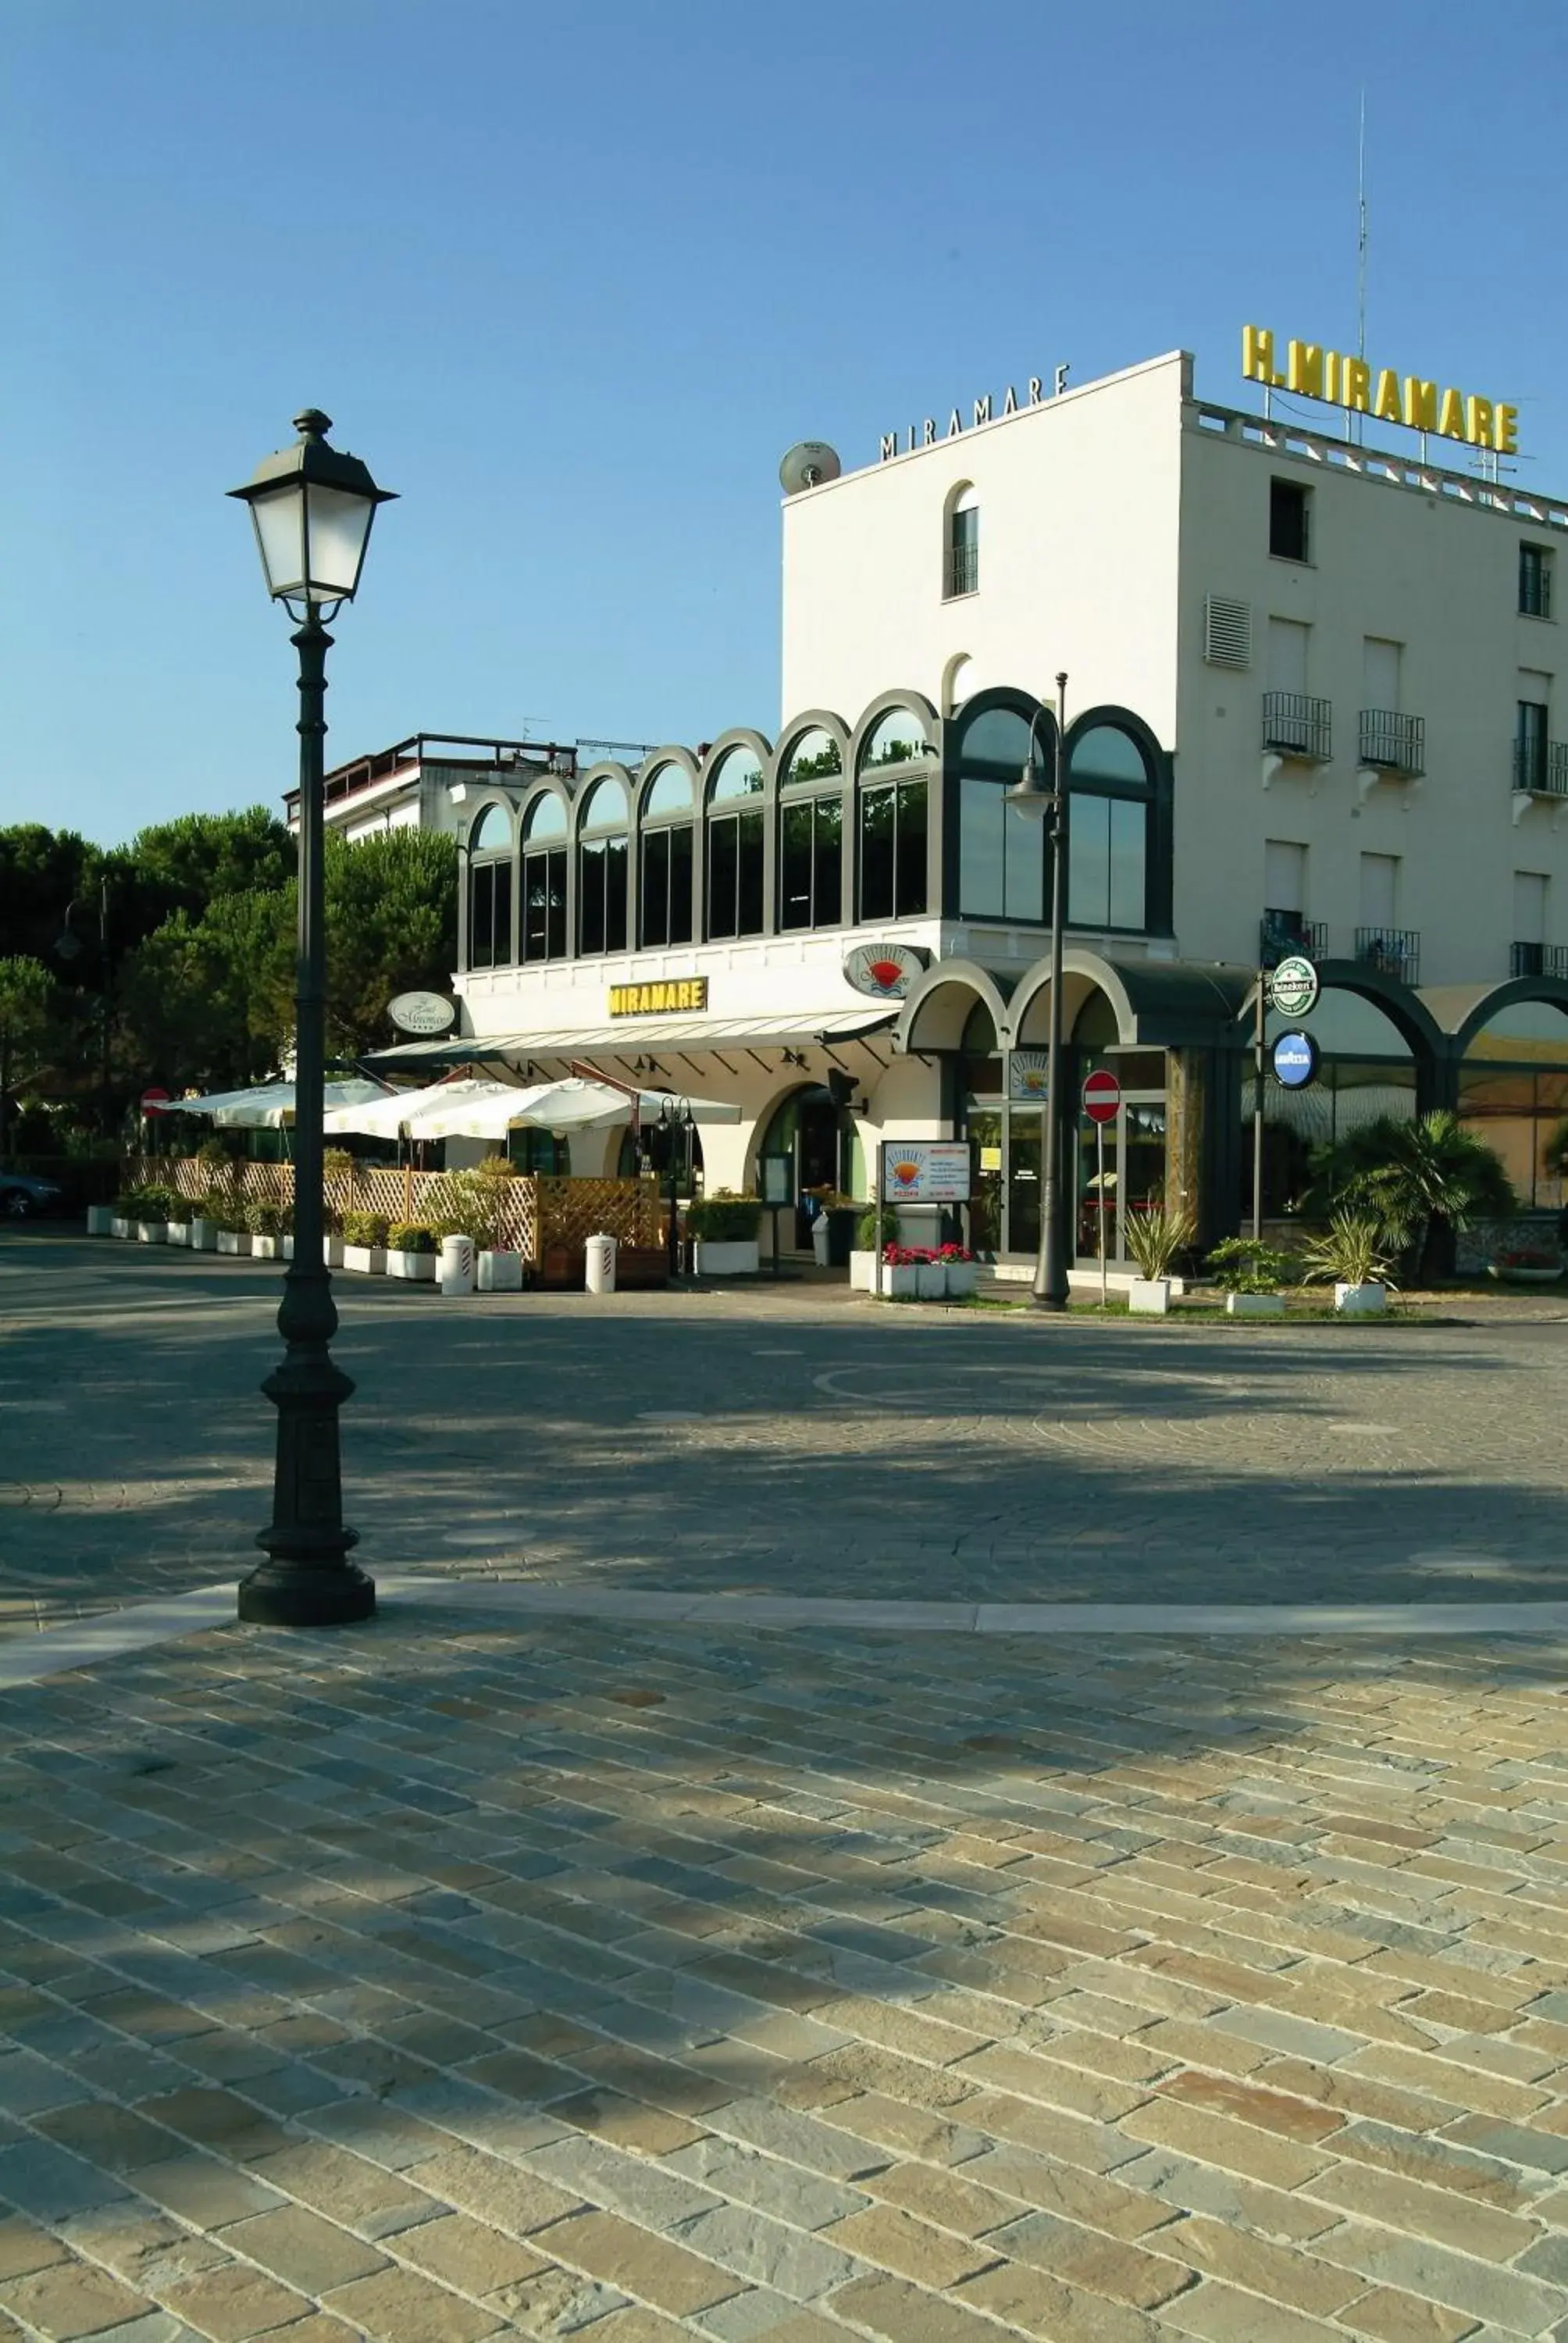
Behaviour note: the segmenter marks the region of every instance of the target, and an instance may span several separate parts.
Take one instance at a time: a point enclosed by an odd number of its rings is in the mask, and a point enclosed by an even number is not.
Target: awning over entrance
[[[891,1030],[896,1011],[849,1011],[826,1014],[724,1019],[665,1017],[627,1018],[605,1025],[553,1031],[459,1038],[448,1035],[429,1042],[412,1042],[371,1054],[366,1062],[392,1066],[436,1065],[500,1061],[508,1063],[567,1061],[596,1054],[689,1052],[729,1045],[733,1048],[820,1047],[853,1041]]]

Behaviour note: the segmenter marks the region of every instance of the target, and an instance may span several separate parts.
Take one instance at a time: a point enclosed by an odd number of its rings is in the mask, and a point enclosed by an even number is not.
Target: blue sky
[[[1372,219],[1368,356],[1520,404],[1523,483],[1568,492],[1568,338],[1558,293],[1565,215],[1557,122],[1568,71],[1568,12],[1526,0],[1498,19],[1439,0],[1352,10],[1105,0],[1095,10],[1000,0],[970,13],[927,0],[794,0],[787,10],[711,0],[9,0],[0,109],[0,279],[9,357],[0,387],[7,473],[0,651],[7,719],[0,821],[39,819],[110,841],[182,810],[276,800],[293,776],[292,657],[282,616],[266,606],[243,510],[223,499],[313,402],[400,498],[378,521],[358,605],[342,614],[329,677],[334,762],[421,729],[657,741],[778,719],[778,457],[797,437],[825,437],[851,466],[874,459],[880,430],[1070,360],[1076,382],[1180,345],[1197,352],[1201,391],[1239,403],[1238,329],[1246,318],[1354,347],[1356,98],[1367,86]]]

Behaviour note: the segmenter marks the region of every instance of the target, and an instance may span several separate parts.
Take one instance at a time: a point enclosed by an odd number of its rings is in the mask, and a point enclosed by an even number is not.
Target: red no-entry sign
[[[1114,1121],[1119,1111],[1121,1097],[1121,1085],[1115,1075],[1107,1070],[1099,1070],[1090,1074],[1084,1081],[1081,1096],[1083,1111],[1088,1119],[1099,1125]]]
[[[140,1104],[144,1113],[158,1110],[170,1102],[170,1092],[162,1086],[153,1085],[145,1090],[141,1096]]]

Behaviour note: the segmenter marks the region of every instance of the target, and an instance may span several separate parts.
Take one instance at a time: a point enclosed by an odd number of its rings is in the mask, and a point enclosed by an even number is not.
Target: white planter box
[[[253,1258],[269,1260],[277,1258],[281,1240],[275,1235],[257,1233],[251,1236],[250,1250]]]
[[[477,1287],[480,1292],[515,1292],[522,1289],[522,1258],[519,1252],[505,1250],[480,1250],[477,1255]]]
[[[114,1217],[111,1207],[95,1205],[86,1208],[86,1232],[89,1237],[107,1237],[113,1233]]]
[[[345,1245],[341,1234],[327,1232],[324,1238],[324,1251],[325,1263],[327,1268],[340,1268],[344,1265]]]
[[[131,1236],[132,1223],[126,1219],[112,1215],[110,1224],[111,1232],[114,1237],[124,1240]]]
[[[178,1222],[166,1224],[164,1242],[172,1246],[186,1247],[189,1240],[189,1222]]]
[[[955,1299],[971,1297],[977,1290],[979,1265],[975,1262],[949,1262],[943,1265],[947,1297]]]
[[[1386,1289],[1380,1282],[1354,1284],[1337,1282],[1334,1288],[1334,1306],[1337,1312],[1350,1316],[1379,1314],[1386,1311]]]
[[[911,1299],[917,1296],[919,1289],[919,1264],[893,1265],[884,1264],[881,1273],[881,1292],[883,1297],[892,1299]]]
[[[849,1257],[849,1282],[851,1290],[870,1292],[874,1288],[877,1256],[874,1250],[851,1250]]]
[[[342,1266],[348,1272],[367,1274],[379,1274],[385,1272],[387,1257],[386,1251],[383,1247],[363,1247],[344,1243]]]
[[[214,1220],[194,1215],[188,1226],[187,1242],[191,1250],[211,1252],[216,1250],[219,1226]]]
[[[759,1244],[758,1241],[713,1241],[698,1239],[695,1245],[696,1271],[699,1275],[726,1275],[758,1274],[759,1270]]]
[[[1226,1295],[1226,1314],[1241,1318],[1282,1318],[1284,1313],[1284,1300],[1282,1295],[1263,1293],[1254,1294],[1231,1292]]]
[[[138,1242],[145,1244],[162,1244],[167,1241],[167,1222],[143,1222],[136,1223],[136,1232]]]
[[[1143,1314],[1168,1314],[1171,1299],[1171,1281],[1164,1278],[1153,1280],[1138,1278],[1130,1281],[1127,1290],[1130,1312]]]
[[[917,1297],[923,1300],[940,1300],[945,1298],[947,1288],[947,1275],[945,1264],[939,1262],[917,1264],[915,1268]]]
[[[237,1256],[249,1256],[253,1240],[248,1232],[220,1229],[216,1232],[216,1249],[219,1254]]]
[[[435,1282],[437,1257],[433,1253],[407,1252],[388,1248],[385,1254],[385,1270],[388,1276],[412,1282]]]

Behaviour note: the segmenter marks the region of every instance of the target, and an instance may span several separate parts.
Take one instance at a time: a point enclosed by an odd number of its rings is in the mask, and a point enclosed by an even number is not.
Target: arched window
[[[837,926],[842,922],[842,760],[837,741],[818,727],[802,734],[793,746],[780,779],[785,796],[779,810],[779,925],[785,930]]]
[[[522,865],[522,957],[525,963],[561,958],[567,955],[568,822],[564,803],[552,790],[537,797],[525,816]]]
[[[692,781],[683,767],[671,761],[658,767],[646,788],[639,839],[639,940],[645,947],[687,944],[692,940],[694,809]]]
[[[1077,738],[1070,751],[1068,886],[1068,920],[1076,928],[1141,930],[1147,927],[1150,854],[1149,833],[1155,783],[1141,745],[1119,725],[1096,725]]]
[[[1029,716],[1007,707],[991,707],[960,723],[958,762],[960,812],[959,912],[963,916],[1036,922],[1046,916],[1046,868],[1050,851],[1046,825],[1021,818],[1008,802],[1006,791],[1018,783],[1027,760],[1041,763],[1050,734],[1042,722],[1032,729]]]
[[[927,909],[927,867],[928,781],[932,752],[922,721],[910,709],[895,707],[883,715],[861,747],[858,775],[859,917],[863,921],[917,916]]]
[[[626,791],[619,780],[607,776],[589,789],[579,817],[578,923],[579,953],[586,955],[625,950],[628,940],[628,871],[629,809]]]
[[[468,885],[467,966],[476,969],[511,964],[514,958],[512,926],[512,829],[509,815],[504,807],[493,804],[483,811],[471,829],[468,843]]]
[[[978,495],[972,484],[965,484],[948,498],[944,510],[943,597],[950,599],[973,593],[979,588],[979,528],[980,513]]]
[[[764,927],[764,831],[760,799],[765,786],[760,767],[749,749],[736,748],[723,757],[709,785],[707,844],[707,935],[718,939],[761,933]]]

